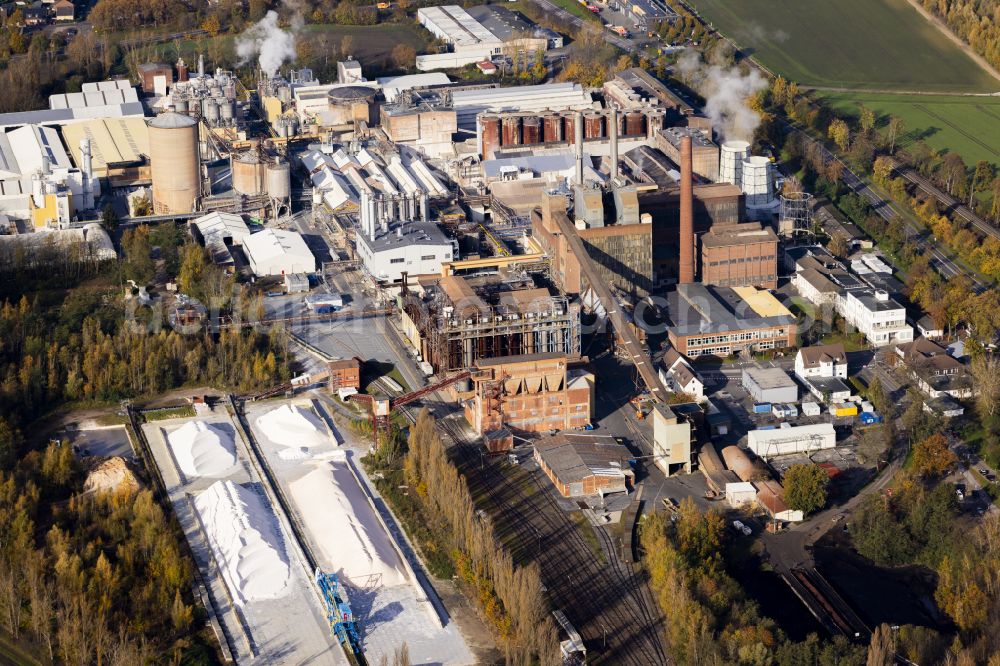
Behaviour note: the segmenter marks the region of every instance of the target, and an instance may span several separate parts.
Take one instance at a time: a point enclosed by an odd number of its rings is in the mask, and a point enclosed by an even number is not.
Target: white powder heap
[[[257,600],[278,598],[286,595],[290,573],[289,566],[275,516],[268,505],[252,490],[226,480],[217,482],[196,497],[194,503],[205,529],[214,554],[233,597],[241,606]]]
[[[232,436],[217,426],[200,421],[191,421],[168,435],[167,439],[182,472],[189,477],[212,476],[220,476],[236,464],[235,446]]]
[[[309,410],[288,403],[256,418],[256,425],[267,438],[276,444],[292,451],[279,451],[279,457],[286,459],[306,457],[304,450],[321,446],[329,443],[323,424],[315,414]]]
[[[379,521],[363,490],[345,463],[329,463],[318,467],[289,485],[293,501],[320,552],[317,556],[323,569],[342,576],[355,587],[361,588],[373,583],[389,586],[407,584],[408,576],[389,535]]]

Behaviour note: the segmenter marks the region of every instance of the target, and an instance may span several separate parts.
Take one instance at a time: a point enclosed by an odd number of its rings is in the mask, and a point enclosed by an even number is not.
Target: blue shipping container
[[[884,419],[879,415],[874,413],[868,412],[862,412],[859,417],[862,423],[867,424],[874,424],[881,423]]]
[[[759,414],[766,413],[770,413],[772,410],[772,405],[769,403],[760,403],[754,405],[753,409],[753,413]]]

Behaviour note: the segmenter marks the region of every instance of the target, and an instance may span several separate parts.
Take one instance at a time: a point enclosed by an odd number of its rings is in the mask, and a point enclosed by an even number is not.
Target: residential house
[[[896,353],[906,366],[920,390],[933,399],[947,396],[956,399],[970,398],[973,394],[972,379],[964,364],[949,354],[944,347],[928,339],[921,337],[909,343],[897,346]]]
[[[40,1],[36,1],[29,6],[23,8],[24,24],[27,27],[33,27],[47,24],[49,17],[49,7]]]
[[[813,377],[829,377],[847,378],[847,359],[843,344],[838,343],[826,345],[816,345],[800,349],[797,353],[795,360],[794,373],[803,380]]]
[[[75,20],[75,5],[69,0],[58,0],[52,5],[52,9],[54,16],[56,22],[71,22]]]
[[[936,324],[933,318],[929,315],[925,315],[916,320],[916,325],[917,331],[921,337],[931,340],[940,339],[944,337],[944,330]]]
[[[896,343],[905,343],[913,340],[913,329],[906,321],[906,313],[903,306],[894,300],[883,290],[862,289],[847,292],[841,300],[841,306],[838,310],[845,320],[865,336],[873,346],[883,346]]]
[[[663,366],[659,371],[660,381],[670,390],[690,395],[700,402],[705,399],[704,390],[704,384],[682,354],[672,347],[665,352],[663,359]]]

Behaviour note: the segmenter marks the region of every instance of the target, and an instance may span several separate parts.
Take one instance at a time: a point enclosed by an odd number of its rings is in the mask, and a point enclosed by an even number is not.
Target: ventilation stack
[[[583,185],[583,137],[584,133],[583,116],[581,112],[577,111],[574,117],[575,146],[576,168],[576,185]]]
[[[618,123],[619,121],[617,108],[611,103],[610,117],[609,120],[610,125],[609,129],[610,141],[610,157],[611,163],[610,176],[612,181],[617,181],[619,174],[619,155],[618,140],[619,128]]]
[[[81,167],[83,184],[83,209],[89,210],[94,208],[93,178],[91,141],[88,137],[84,137],[80,140],[81,162]]]
[[[694,247],[693,216],[692,149],[692,143],[691,136],[682,136],[681,143],[680,165],[681,169],[680,202],[680,213],[679,284],[694,283]]]

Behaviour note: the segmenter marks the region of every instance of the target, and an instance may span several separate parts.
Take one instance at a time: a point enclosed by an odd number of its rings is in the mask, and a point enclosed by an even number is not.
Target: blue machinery
[[[322,594],[327,616],[331,629],[341,644],[348,648],[359,664],[365,664],[359,631],[349,604],[343,598],[340,587],[338,577],[334,574],[323,573],[318,567],[314,575]]]

